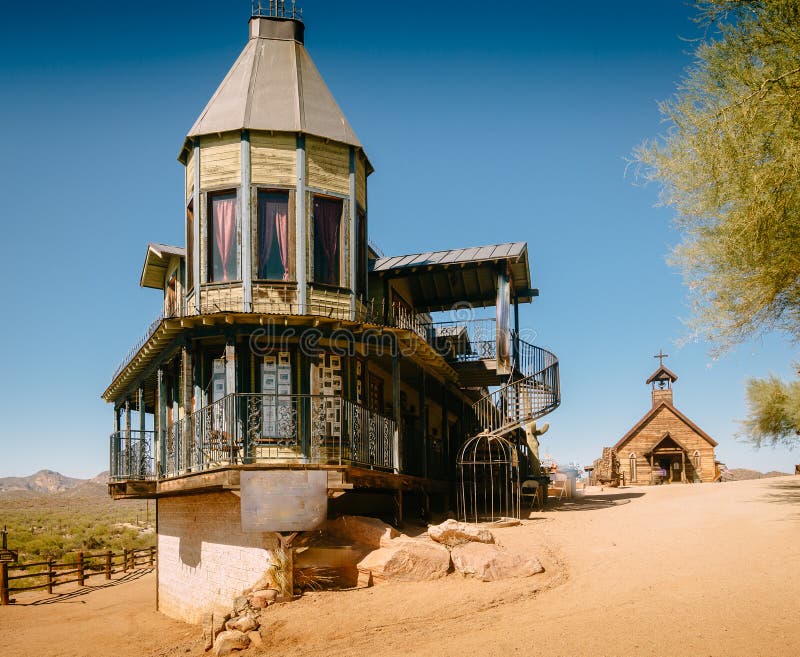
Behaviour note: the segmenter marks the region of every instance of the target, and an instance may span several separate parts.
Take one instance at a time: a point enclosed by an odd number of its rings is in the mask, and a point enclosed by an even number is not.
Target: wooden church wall
[[[667,432],[688,450],[687,461],[691,461],[693,452],[699,451],[701,458],[700,480],[704,482],[711,482],[714,478],[714,448],[702,437],[667,407],[662,407],[654,417],[617,450],[617,456],[622,471],[626,473],[626,481],[630,481],[630,454],[635,453],[637,457],[637,479],[635,483],[650,483],[650,465],[649,458],[643,455]]]

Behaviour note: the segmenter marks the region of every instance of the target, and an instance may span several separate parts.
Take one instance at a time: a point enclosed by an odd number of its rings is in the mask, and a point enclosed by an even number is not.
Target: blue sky
[[[522,311],[522,324],[537,330],[537,343],[554,351],[562,361],[563,405],[551,417],[543,449],[561,461],[591,461],[649,409],[649,391],[644,384],[660,347],[672,355],[666,363],[681,376],[675,387],[675,404],[720,442],[718,457],[730,466],[788,470],[800,457],[800,450],[754,449],[735,441],[736,420],[745,417],[744,383],[748,376],[791,375],[796,349],[779,335],[752,342],[715,361],[701,342],[678,347],[688,312],[681,276],[664,262],[677,237],[669,209],[655,208],[657,188],[636,186],[625,170],[625,159],[636,144],[662,130],[656,102],[670,95],[690,57],[691,39],[699,36],[690,7],[674,0],[596,3],[480,2],[392,3],[303,1],[306,45],[377,169],[370,179],[370,236],[388,254],[519,240],[528,241],[538,299]],[[246,42],[249,1],[111,4],[91,2],[6,7],[0,30],[0,123],[3,127],[1,269],[5,320],[0,325],[3,373],[0,385],[0,476],[25,475],[44,467],[86,478],[106,468],[112,412],[99,398],[119,360],[155,317],[160,301],[156,291],[137,288],[146,242],[182,243],[182,166],[175,160],[185,134]]]

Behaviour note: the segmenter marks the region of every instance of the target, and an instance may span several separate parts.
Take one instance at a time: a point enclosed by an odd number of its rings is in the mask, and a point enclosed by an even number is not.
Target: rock
[[[470,542],[454,547],[451,552],[452,560],[456,570],[464,575],[470,575],[482,581],[495,581],[512,578],[525,577],[540,573],[544,570],[540,562],[535,557],[525,557],[519,554],[510,552],[497,545],[474,542]]]
[[[247,637],[249,638],[251,646],[256,647],[254,648],[259,648],[263,647],[263,641],[261,635],[258,631],[251,631],[247,633]]]
[[[261,598],[269,602],[275,602],[279,594],[278,590],[272,589],[264,589],[256,591],[252,594],[252,599]]]
[[[400,536],[396,529],[376,518],[357,516],[343,516],[327,523],[326,531],[330,534],[348,540],[354,543],[375,549],[388,546],[393,539]]]
[[[225,627],[228,630],[237,630],[243,633],[246,633],[255,630],[259,627],[259,623],[256,619],[249,615],[244,615],[232,619],[226,622]]]
[[[203,614],[202,621],[204,648],[207,651],[212,649],[214,640],[213,625],[214,616],[213,612],[208,612]]]
[[[246,596],[239,596],[234,599],[233,608],[234,615],[240,615],[248,609],[249,605],[249,598]]]
[[[448,547],[453,547],[469,542],[494,543],[494,537],[492,533],[485,529],[480,528],[474,525],[460,522],[452,519],[449,519],[438,525],[428,525],[428,534],[431,539]]]
[[[245,634],[237,630],[226,630],[218,635],[214,643],[214,653],[215,657],[222,657],[228,655],[234,651],[243,650],[249,647],[250,641],[249,637]]]
[[[223,631],[225,630],[225,624],[231,617],[229,613],[213,612],[212,634],[214,639]]]
[[[361,581],[379,583],[385,581],[423,581],[439,579],[446,576],[450,567],[450,553],[444,546],[430,541],[410,539],[392,540],[390,547],[380,548],[368,554],[358,565],[359,577]]]

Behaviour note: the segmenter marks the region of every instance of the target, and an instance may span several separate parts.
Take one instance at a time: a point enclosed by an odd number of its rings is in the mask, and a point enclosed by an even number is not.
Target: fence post
[[[128,550],[127,548],[123,548],[123,572],[127,572],[128,568]]]
[[[105,557],[105,580],[111,580],[112,560],[112,550],[107,550]]]
[[[54,563],[52,559],[47,561],[47,586],[48,594],[53,595],[54,579]]]
[[[149,564],[151,568],[154,566],[155,548],[154,546],[150,546],[149,560]]]
[[[8,565],[4,562],[0,562],[0,604],[5,605],[10,604],[8,585]]]
[[[78,552],[77,555],[78,577],[78,585],[82,587],[84,586],[85,577],[84,562],[84,556],[83,552]]]

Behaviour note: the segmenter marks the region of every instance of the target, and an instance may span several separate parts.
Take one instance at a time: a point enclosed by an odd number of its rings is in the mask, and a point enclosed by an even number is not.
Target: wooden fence
[[[52,560],[20,564],[0,562],[0,604],[7,605],[12,603],[11,594],[24,591],[45,590],[52,595],[57,587],[76,583],[80,586],[85,586],[88,579],[92,577],[104,576],[105,580],[110,580],[114,574],[130,572],[141,569],[154,567],[156,559],[156,547],[136,549],[125,549],[120,553],[114,553],[110,550],[92,554],[78,551],[75,562],[59,562]],[[24,585],[14,586],[17,581]]]

